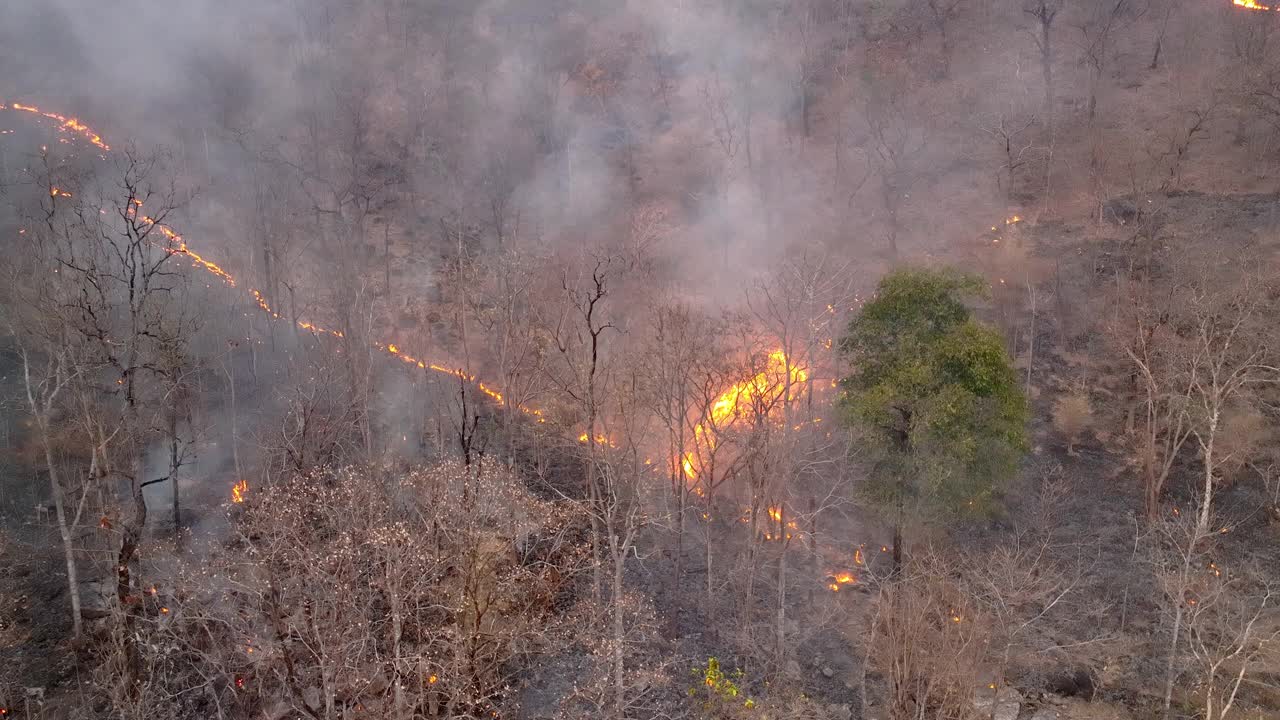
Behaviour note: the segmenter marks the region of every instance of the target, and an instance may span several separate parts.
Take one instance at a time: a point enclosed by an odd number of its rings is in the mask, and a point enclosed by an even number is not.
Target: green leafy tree
[[[895,567],[902,566],[902,528],[906,520],[931,515],[946,517],[989,514],[994,508],[999,486],[1013,474],[1026,445],[1027,406],[1000,333],[973,319],[964,299],[984,295],[986,288],[979,278],[950,271],[900,268],[881,279],[875,298],[852,320],[839,346],[852,367],[842,382],[842,403],[847,423],[860,432],[876,466],[865,487],[872,502],[891,514],[894,529],[893,552]]]

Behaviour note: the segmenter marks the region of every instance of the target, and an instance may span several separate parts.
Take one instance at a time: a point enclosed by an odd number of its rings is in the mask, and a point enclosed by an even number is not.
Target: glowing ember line
[[[1270,6],[1260,4],[1252,0],[1232,0],[1235,6],[1251,10],[1255,10],[1268,11],[1272,9]]]
[[[178,233],[151,217],[143,215],[142,222],[159,230],[168,241],[167,252],[189,258],[195,266],[213,275],[232,287],[238,287],[237,281],[230,273],[215,262],[191,249]],[[36,106],[0,100],[0,110],[11,110],[57,121],[59,131],[78,135],[105,152],[111,148],[97,133],[76,118],[42,110]],[[397,344],[374,341],[375,347],[417,368],[453,376],[475,384],[482,393],[499,403],[503,402],[504,396],[500,391],[458,368],[452,368],[418,359],[402,352]],[[260,291],[249,287],[248,291],[253,297],[256,305],[273,319],[283,319],[280,313],[273,309]],[[299,328],[318,334],[325,334],[338,338],[345,337],[341,331],[329,329],[301,320],[295,320]],[[233,488],[233,501],[243,502],[242,493],[247,491],[247,483],[242,480]],[[538,418],[538,422],[545,422],[542,410],[533,407],[519,406],[521,412]],[[141,200],[133,199],[125,215],[132,218],[142,204]],[[52,197],[72,197],[71,193],[56,187],[49,189]]]
[[[7,104],[0,99],[0,110],[11,110],[24,112],[59,122],[58,131],[79,135],[104,151],[109,151],[110,147],[97,133],[74,117],[69,117],[56,113],[45,111],[35,106],[15,102]]]
[[[170,241],[170,245],[167,249],[170,253],[185,255],[193,261],[193,265],[201,268],[218,277],[232,287],[236,287],[236,281],[228,272],[215,263],[205,258],[188,247],[182,237],[168,227],[158,223],[152,218],[144,215],[141,219],[143,223],[155,227]],[[141,203],[135,200],[139,206]]]

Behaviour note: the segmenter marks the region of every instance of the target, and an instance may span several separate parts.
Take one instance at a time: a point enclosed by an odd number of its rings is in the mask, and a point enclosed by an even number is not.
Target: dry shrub
[[[610,602],[601,607],[588,598],[579,603],[572,614],[571,650],[582,652],[587,661],[582,675],[575,679],[573,689],[563,697],[556,717],[560,720],[584,720],[613,716],[619,707],[626,718],[670,717],[679,708],[673,701],[673,676],[676,660],[665,647],[659,634],[659,619],[650,599],[643,594],[627,591],[619,602]],[[616,639],[611,629],[613,611],[622,614],[626,629],[622,638],[624,663],[620,683],[615,665]]]
[[[350,469],[292,477],[273,487],[255,489],[232,513],[235,541],[206,561],[173,570],[174,583],[143,597],[146,682],[133,692],[111,692],[112,703],[123,716],[144,701],[154,709],[148,717],[303,716],[328,720],[342,717],[487,716],[504,710],[515,676],[531,656],[556,645],[561,626],[555,607],[561,587],[580,561],[565,538],[571,517],[528,493],[519,476],[503,468],[447,462],[399,475]]]
[[[1219,464],[1222,479],[1228,482],[1235,480],[1246,467],[1251,460],[1256,459],[1261,448],[1269,445],[1271,430],[1265,417],[1254,406],[1242,404],[1231,408],[1226,415],[1215,452],[1221,459]]]
[[[1012,659],[1038,642],[1034,629],[1060,610],[1067,613],[1066,602],[1078,583],[1081,568],[1070,569],[1054,558],[1055,548],[1040,533],[1019,533],[989,551],[968,551],[947,546],[923,547],[908,559],[900,574],[883,580],[874,607],[875,618],[870,624],[868,668],[881,688],[890,719],[914,720],[925,716],[958,720],[990,716],[975,703],[979,691],[987,697],[1000,692]],[[869,698],[880,694],[869,689]]]
[[[882,678],[891,719],[906,720],[921,717],[968,718],[974,715],[974,697],[989,640],[989,625],[979,605],[941,558],[926,550],[910,560],[900,577],[884,585],[878,601],[881,605],[878,619],[872,631],[870,667]]]
[[[1068,454],[1075,455],[1075,445],[1083,433],[1090,429],[1093,423],[1093,411],[1092,404],[1087,394],[1083,392],[1076,392],[1058,397],[1052,411],[1053,424],[1056,430],[1066,438]]]

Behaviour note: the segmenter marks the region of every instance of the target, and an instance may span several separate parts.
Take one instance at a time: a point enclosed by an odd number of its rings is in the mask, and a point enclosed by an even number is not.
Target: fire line
[[[480,391],[498,403],[503,403],[503,393],[459,368],[454,368],[414,357],[402,352],[397,344],[373,341],[374,347],[411,366],[459,378],[475,384]],[[157,228],[169,242],[166,252],[188,257],[194,266],[215,276],[232,288],[239,287],[234,277],[226,270],[211,260],[191,249],[182,237],[172,229],[156,222],[153,218],[143,215],[141,221]],[[33,105],[0,100],[0,110],[12,110],[59,122],[58,131],[77,135],[104,151],[109,151],[110,147],[101,136],[76,118],[43,110]],[[301,320],[295,320],[297,326],[314,333],[343,339],[344,333]],[[248,292],[253,296],[256,305],[273,319],[282,319],[281,315],[273,309],[259,290],[250,288]],[[543,420],[541,409],[520,406],[519,411]],[[50,191],[52,197],[71,197],[71,193],[53,187]],[[136,213],[143,203],[135,198],[129,212]]]
[[[794,364],[782,349],[778,349],[769,354],[766,368],[753,377],[730,387],[719,395],[705,418],[695,428],[695,444],[700,442],[709,449],[715,447],[714,429],[737,417],[743,403],[750,403],[761,397],[777,395],[790,385],[802,385],[810,379],[807,368]],[[241,288],[232,274],[212,260],[191,249],[180,234],[149,216],[141,215],[142,222],[159,230],[168,243],[164,250],[170,254],[187,256],[193,266],[213,275],[230,287]],[[56,121],[58,132],[77,136],[106,153],[112,149],[99,134],[76,118],[44,110],[36,106],[0,100],[0,110],[10,110],[40,119]],[[461,369],[449,367],[418,358],[404,352],[398,344],[373,340],[374,347],[410,366],[452,376],[473,383],[483,393],[499,404],[505,400],[502,392]],[[274,320],[284,319],[257,289],[247,288],[257,307]],[[845,570],[833,572],[829,589],[837,593],[842,586],[857,583],[855,572]],[[343,338],[345,333],[301,320],[294,320],[298,327],[316,334]],[[682,469],[690,481],[696,480],[699,471],[694,451],[688,451],[681,460]],[[232,503],[244,503],[249,492],[248,480],[239,479],[232,486]],[[521,405],[517,409],[545,423],[542,410]],[[128,217],[135,218],[144,202],[133,198],[126,212]],[[1272,9],[1249,0],[1232,0],[1238,6],[1260,10]],[[783,517],[781,508],[769,507],[769,518],[781,526]],[[72,193],[53,186],[49,191],[52,198],[72,197]],[[595,444],[616,447],[607,436],[596,436]],[[855,551],[854,565],[863,565],[861,549]],[[779,539],[787,528],[796,529],[796,522],[786,522],[786,528],[779,528]],[[1016,224],[1022,219],[1016,215],[1005,220],[1006,225]],[[581,443],[592,442],[584,432],[576,439]],[[427,682],[434,684],[439,679],[433,674]],[[237,687],[243,685],[242,678],[236,678]],[[0,134],[10,134],[12,130],[2,130]],[[169,608],[161,608],[161,613],[169,613]],[[8,709],[0,708],[0,715],[4,715]]]

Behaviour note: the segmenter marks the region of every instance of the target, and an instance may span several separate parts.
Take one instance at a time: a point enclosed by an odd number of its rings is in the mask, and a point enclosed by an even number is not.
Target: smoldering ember
[[[0,39],[0,719],[47,720],[485,720],[1260,720],[1280,717],[1280,8],[1253,0],[315,0],[305,2],[49,0],[5,5]]]

